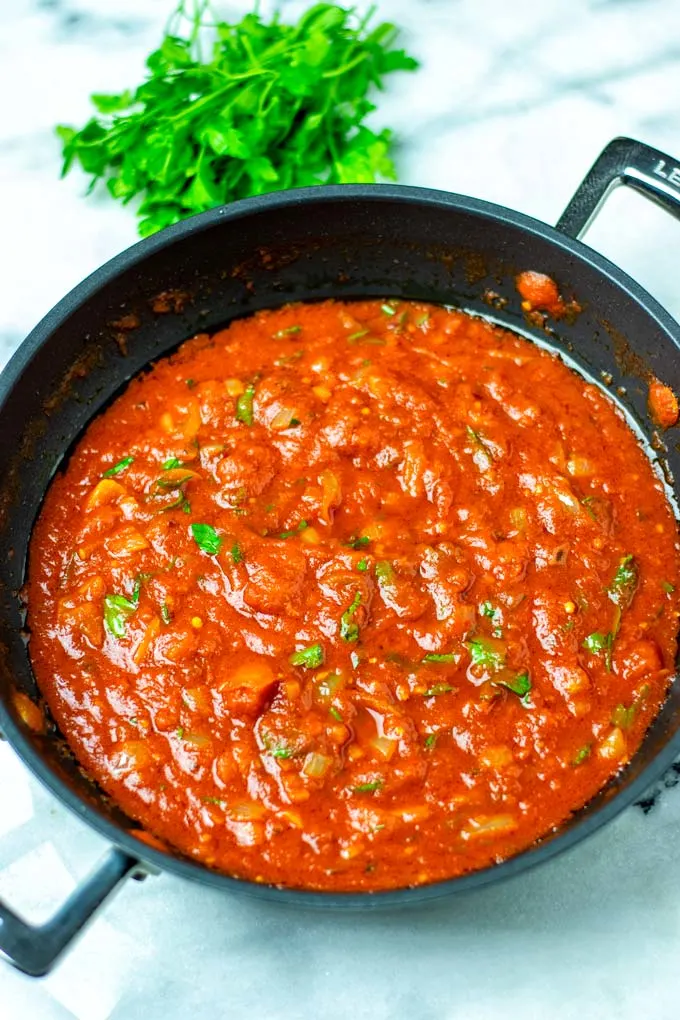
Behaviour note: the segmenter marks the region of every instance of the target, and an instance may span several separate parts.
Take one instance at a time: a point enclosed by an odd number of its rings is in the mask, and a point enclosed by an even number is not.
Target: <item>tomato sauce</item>
[[[626,420],[605,393],[528,340],[463,313],[416,303],[366,301],[295,305],[245,318],[214,336],[198,335],[140,377],[90,427],[49,491],[32,540],[28,589],[31,657],[45,700],[81,763],[147,834],[214,868],[254,881],[325,890],[373,890],[432,882],[495,863],[534,843],[595,794],[632,755],[664,698],[674,667],[680,576],[676,523],[662,486]]]

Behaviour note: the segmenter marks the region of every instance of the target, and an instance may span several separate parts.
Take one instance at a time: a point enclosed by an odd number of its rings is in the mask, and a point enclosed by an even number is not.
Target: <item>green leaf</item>
[[[611,633],[606,634],[599,632],[593,632],[586,637],[583,642],[583,647],[593,654],[598,654],[607,648],[611,642]]]
[[[384,784],[384,781],[379,779],[374,781],[363,783],[353,787],[353,792],[358,793],[373,793],[379,791]]]
[[[368,537],[357,537],[353,536],[349,538],[345,544],[349,547],[358,550],[363,548],[370,544],[371,539]]]
[[[532,684],[528,672],[525,670],[516,675],[501,679],[497,679],[493,682],[498,686],[501,686],[511,691],[523,700],[527,698],[532,688]]]
[[[622,611],[630,606],[638,586],[639,572],[637,564],[632,554],[628,554],[620,560],[611,585],[608,589],[608,595],[611,601]]]
[[[394,178],[390,131],[373,132],[364,123],[375,108],[372,92],[382,88],[387,74],[414,70],[418,63],[395,45],[397,30],[389,23],[371,25],[372,10],[366,16],[334,4],[316,4],[291,26],[277,13],[268,20],[255,12],[230,23],[220,21],[209,3],[181,1],[169,23],[170,29],[146,60],[147,76],[136,88],[92,96],[94,115],[79,129],[60,126],[64,175],[77,163],[92,177],[92,184],[102,178],[112,198],[126,203],[139,194],[139,232],[145,237],[188,215],[216,205],[279,188],[338,182],[368,182]]]
[[[479,636],[469,640],[466,645],[470,653],[473,665],[494,672],[503,668],[505,664],[505,647],[496,639]]]
[[[592,744],[587,744],[579,748],[573,758],[572,763],[574,766],[578,766],[582,764],[590,757],[592,749]]]
[[[458,663],[460,656],[456,653],[429,653],[421,660],[425,663]]]
[[[316,668],[322,665],[324,660],[324,653],[321,644],[315,644],[299,650],[290,656],[289,661],[293,666],[301,666],[308,669]]]
[[[236,404],[236,419],[249,427],[253,425],[254,419],[254,408],[253,404],[254,400],[255,388],[251,383],[246,389],[237,399]]]
[[[107,630],[110,634],[117,638],[124,638],[126,631],[126,622],[129,616],[137,610],[137,602],[129,600],[123,596],[114,594],[112,595],[106,595],[104,599],[104,623]]]
[[[107,114],[117,113],[126,109],[130,106],[133,100],[132,93],[127,90],[119,94],[113,94],[91,93],[90,98],[94,106],[100,113]]]
[[[123,472],[134,462],[134,456],[128,456],[123,458],[102,474],[102,478],[108,478],[113,477]]]
[[[357,562],[356,567],[357,571],[362,572],[367,572],[369,564],[367,558],[363,558]]]
[[[220,550],[223,540],[211,525],[203,523],[192,523],[190,527],[194,540],[201,550],[211,555],[216,555]]]
[[[434,697],[453,692],[454,688],[450,685],[444,684],[437,684],[425,691],[424,696],[427,697]]]
[[[340,630],[340,635],[343,640],[353,643],[357,641],[360,633],[358,624],[354,620],[355,615],[361,604],[361,594],[357,592],[350,606],[343,613],[341,617]]]
[[[162,466],[163,470],[169,470],[184,467],[183,463],[175,457],[167,459]]]

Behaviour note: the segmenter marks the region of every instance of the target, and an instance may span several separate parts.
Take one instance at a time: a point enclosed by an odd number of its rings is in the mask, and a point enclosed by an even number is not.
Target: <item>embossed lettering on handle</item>
[[[676,216],[680,218],[680,161],[662,152],[635,140],[621,137],[609,143],[593,165],[557,223],[557,229],[577,239],[583,235],[613,188],[620,184],[626,185],[640,192]]]

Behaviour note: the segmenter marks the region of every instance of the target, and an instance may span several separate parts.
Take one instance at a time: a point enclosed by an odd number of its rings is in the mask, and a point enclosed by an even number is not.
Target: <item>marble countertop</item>
[[[509,883],[406,912],[346,915],[303,912],[215,893],[164,875],[125,886],[50,977],[34,982],[0,963],[0,1013],[4,1020],[212,1020],[258,1016],[267,1020],[509,1020],[581,1020],[676,1020],[680,980],[680,768],[670,771],[648,810],[632,807],[604,830],[566,855]],[[400,0],[380,0],[380,13],[404,26],[408,46],[424,63],[418,75],[395,77],[382,100],[378,119],[397,128],[400,180],[485,197],[554,223],[596,154],[612,136],[625,133],[680,156],[680,4],[675,0]],[[83,198],[83,177],[59,181],[59,151],[51,130],[57,121],[79,123],[88,115],[88,92],[117,90],[139,80],[145,54],[156,43],[170,4],[163,0],[15,0],[0,12],[0,187],[4,198],[0,277],[0,366],[49,307],[91,270],[136,240],[134,215],[103,198]],[[34,921],[46,918],[101,854],[104,843],[33,781],[5,743],[0,746],[0,895]],[[679,318],[677,272],[680,226],[657,208],[622,189],[612,197],[587,240],[631,273]],[[249,3],[221,3],[225,15],[243,13]],[[282,0],[283,14],[298,12],[304,4]]]

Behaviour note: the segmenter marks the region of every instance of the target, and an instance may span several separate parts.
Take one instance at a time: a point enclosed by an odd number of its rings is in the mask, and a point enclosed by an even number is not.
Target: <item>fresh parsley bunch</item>
[[[370,28],[374,7],[363,17],[335,4],[316,4],[294,24],[284,24],[276,14],[269,23],[253,12],[234,25],[215,20],[208,0],[182,0],[170,21],[161,45],[147,58],[148,77],[135,91],[90,96],[97,112],[80,131],[63,125],[56,129],[63,145],[63,177],[77,161],[92,178],[90,189],[102,178],[112,196],[126,203],[139,195],[139,233],[146,236],[188,216],[237,199],[276,190],[323,183],[369,182],[395,177],[389,129],[374,133],[363,122],[375,106],[367,97],[373,87],[381,88],[384,75],[396,70],[414,70],[418,63],[402,50],[393,48],[398,29],[386,22]]]

